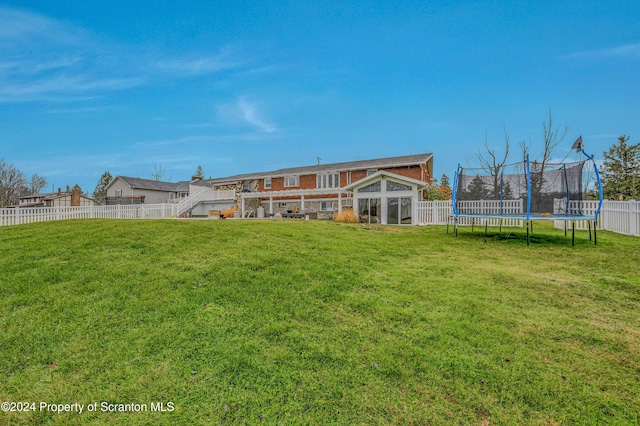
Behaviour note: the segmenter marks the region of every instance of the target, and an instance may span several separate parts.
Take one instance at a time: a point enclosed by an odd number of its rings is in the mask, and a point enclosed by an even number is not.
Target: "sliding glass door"
[[[387,224],[412,224],[412,214],[411,197],[393,197],[391,198],[387,198]]]
[[[361,220],[367,223],[380,223],[380,214],[381,198],[365,198],[358,200],[358,213]]]

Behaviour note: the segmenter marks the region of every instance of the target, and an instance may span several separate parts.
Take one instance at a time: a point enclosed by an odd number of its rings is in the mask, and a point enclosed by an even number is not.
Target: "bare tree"
[[[12,165],[0,159],[0,206],[3,207],[18,204],[20,196],[25,192],[26,184],[26,180],[23,173]]]
[[[38,194],[45,188],[47,184],[47,179],[37,174],[32,174],[31,178],[28,184],[28,190],[29,194],[24,194],[27,195],[34,194]]]
[[[151,177],[153,180],[160,181],[164,181],[165,179],[166,171],[162,166],[161,164],[154,164],[154,169],[152,173],[151,172]],[[170,179],[166,180],[170,182]]]
[[[539,194],[543,188],[544,182],[544,173],[552,158],[554,149],[564,140],[568,132],[568,128],[565,124],[562,128],[559,126],[555,127],[552,113],[550,109],[549,109],[547,118],[542,123],[543,150],[541,160],[534,162],[535,175],[532,170],[531,185],[532,194]]]
[[[488,139],[488,135],[485,134],[484,151],[476,153],[475,160],[479,165],[491,178],[493,187],[493,191],[490,196],[495,199],[499,199],[500,195],[500,178],[508,158],[510,147],[509,135],[508,134],[505,127],[503,127],[505,144],[504,149],[504,153],[501,155],[496,152],[495,148],[489,146]]]

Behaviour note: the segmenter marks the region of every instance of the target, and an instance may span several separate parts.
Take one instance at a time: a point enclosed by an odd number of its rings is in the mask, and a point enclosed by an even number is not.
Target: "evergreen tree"
[[[485,183],[481,176],[475,176],[469,185],[467,189],[467,193],[466,198],[470,200],[476,200],[489,199],[489,192],[486,187]]]
[[[195,179],[195,177],[200,178],[204,178],[204,173],[202,168],[201,165],[198,165],[196,170],[193,176]]]
[[[502,199],[505,200],[510,200],[514,199],[514,197],[510,182],[506,182],[503,187],[502,192]]]
[[[107,194],[107,187],[113,179],[110,173],[107,171],[102,174],[102,175],[94,190],[93,195],[94,200],[98,204],[104,204]]]
[[[604,161],[602,174],[603,188],[603,194],[606,199],[637,199],[640,195],[640,142],[632,145],[627,145],[630,136],[623,135],[618,138],[618,143],[613,145],[608,152],[604,152]]]
[[[440,181],[440,186],[444,188],[448,188],[451,189],[450,186],[450,182],[449,177],[445,174],[443,174]]]

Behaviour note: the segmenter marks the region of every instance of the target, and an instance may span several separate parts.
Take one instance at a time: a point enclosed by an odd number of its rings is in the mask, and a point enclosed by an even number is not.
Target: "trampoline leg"
[[[529,245],[529,221],[527,221],[526,224],[526,241],[528,247]]]
[[[564,235],[566,238],[567,234],[567,223],[565,219],[564,224]]]
[[[449,233],[449,224],[451,219],[449,217],[447,220],[447,225],[446,230],[447,236]]]
[[[485,244],[487,240],[488,226],[488,221],[489,220],[485,219],[485,235],[484,240]]]
[[[597,243],[597,231],[596,233],[597,225],[597,221],[594,220],[594,245],[598,244]]]
[[[572,221],[572,248],[575,244],[575,221]]]
[[[475,218],[472,218],[471,232],[472,231],[473,233],[475,221]]]
[[[502,223],[502,219],[500,219],[499,222],[499,231],[501,234]]]
[[[457,218],[458,217],[454,218],[454,226],[455,236],[458,237],[458,222]]]
[[[589,238],[590,243],[592,241],[591,226],[591,221],[588,221]]]

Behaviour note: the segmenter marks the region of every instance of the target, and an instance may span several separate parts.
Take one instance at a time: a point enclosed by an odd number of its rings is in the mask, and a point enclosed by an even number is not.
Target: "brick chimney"
[[[81,193],[80,189],[73,189],[71,193],[71,206],[80,206],[81,194]]]

